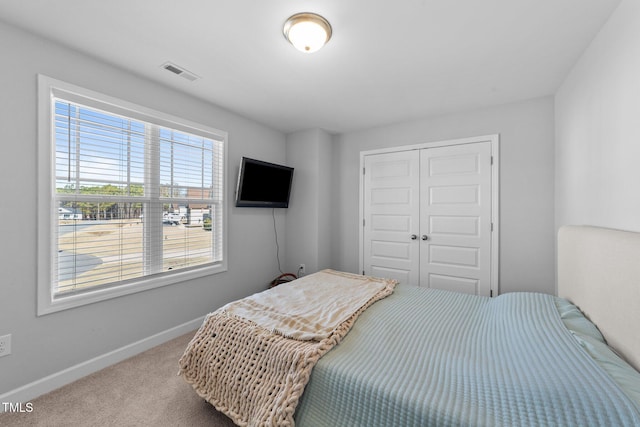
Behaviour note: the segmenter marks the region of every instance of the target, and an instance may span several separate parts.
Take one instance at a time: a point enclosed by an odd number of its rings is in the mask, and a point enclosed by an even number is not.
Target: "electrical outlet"
[[[7,334],[9,335],[0,336],[0,357],[5,356],[11,354],[11,334]]]
[[[305,274],[305,264],[300,264],[298,270],[298,275],[300,276]]]

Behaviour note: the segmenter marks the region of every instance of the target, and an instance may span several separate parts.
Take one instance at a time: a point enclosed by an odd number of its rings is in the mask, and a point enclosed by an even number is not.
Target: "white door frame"
[[[377,154],[433,148],[447,146],[485,142],[491,142],[492,168],[492,198],[491,221],[492,225],[491,244],[491,296],[499,296],[499,182],[499,134],[488,135],[433,142],[363,151],[360,152],[360,172],[359,195],[359,271],[364,272],[364,174],[365,156]]]

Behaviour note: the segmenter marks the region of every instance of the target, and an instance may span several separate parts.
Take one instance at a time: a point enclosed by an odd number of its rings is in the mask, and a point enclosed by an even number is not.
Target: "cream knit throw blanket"
[[[397,282],[330,270],[325,270],[229,304],[209,315],[188,346],[180,360],[180,373],[196,392],[240,426],[293,426],[295,410],[313,368],[321,356],[338,344],[348,332],[360,313],[376,301],[391,294]]]

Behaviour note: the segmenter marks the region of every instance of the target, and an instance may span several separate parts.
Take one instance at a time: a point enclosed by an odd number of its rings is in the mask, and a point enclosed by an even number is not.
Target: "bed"
[[[640,367],[640,262],[640,234],[592,227],[562,227],[558,239],[558,297],[534,293],[513,293],[490,298],[408,286],[384,281],[377,283],[378,287],[361,298],[354,313],[341,321],[338,331],[307,340],[308,336],[291,336],[297,328],[278,330],[277,326],[251,321],[246,334],[238,332],[239,325],[246,325],[242,310],[230,315],[221,309],[214,312],[232,326],[234,339],[247,349],[248,355],[261,351],[264,342],[275,342],[277,346],[303,345],[291,353],[276,353],[270,358],[237,363],[221,360],[237,350],[216,344],[220,331],[207,319],[181,358],[181,373],[199,394],[240,425],[355,426],[498,425],[595,425],[640,426],[640,375],[633,367]],[[266,411],[245,410],[270,394],[252,384],[266,371],[265,364],[282,365],[279,376],[271,379],[272,398]],[[303,366],[301,374],[291,367]]]

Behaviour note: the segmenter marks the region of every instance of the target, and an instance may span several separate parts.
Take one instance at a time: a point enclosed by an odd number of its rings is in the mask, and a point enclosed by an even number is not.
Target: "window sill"
[[[176,284],[195,279],[220,273],[227,270],[226,263],[221,263],[187,271],[178,271],[170,275],[163,275],[155,277],[147,277],[137,281],[119,285],[99,289],[95,289],[82,293],[78,293],[54,298],[50,295],[39,295],[37,315],[41,316],[65,310],[140,292]]]

